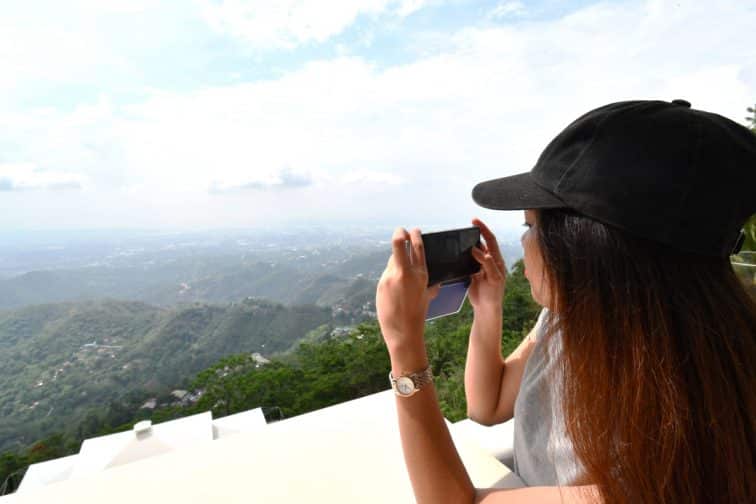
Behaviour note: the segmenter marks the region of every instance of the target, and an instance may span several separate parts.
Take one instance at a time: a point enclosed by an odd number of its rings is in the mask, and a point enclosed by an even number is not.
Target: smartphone
[[[480,270],[480,265],[472,255],[472,248],[480,245],[480,229],[476,227],[471,227],[446,231],[422,234],[426,263],[429,275],[428,286],[434,285],[438,283],[448,283],[457,282],[469,277]]]
[[[429,277],[428,285],[441,284],[438,295],[431,301],[425,319],[427,321],[457,313],[461,310],[469,288],[471,276],[480,270],[480,265],[472,255],[472,247],[480,245],[480,230],[476,227],[466,228],[426,234],[422,235]]]

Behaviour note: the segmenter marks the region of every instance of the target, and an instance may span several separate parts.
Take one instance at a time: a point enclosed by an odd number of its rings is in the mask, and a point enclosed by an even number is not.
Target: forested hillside
[[[287,304],[317,304],[324,306],[347,299],[359,305],[372,298],[374,285],[366,281],[376,279],[385,262],[386,252],[380,251],[363,256],[325,259],[319,254],[313,257],[303,254],[300,263],[267,261],[256,258],[228,257],[200,257],[184,258],[163,262],[152,262],[148,259],[145,263],[29,272],[12,278],[0,279],[0,309],[21,307],[28,305],[69,301],[111,299],[134,300],[165,307],[187,302],[228,303],[248,297],[260,297]],[[358,290],[359,300],[353,294],[345,295],[348,290]],[[364,273],[354,273],[362,266]],[[317,260],[327,261],[318,265]]]
[[[43,435],[66,426],[74,426],[93,408],[100,408],[137,390],[144,395],[180,385],[221,357],[238,352],[257,352],[268,355],[288,349],[293,343],[319,327],[322,333],[344,322],[343,317],[334,317],[332,309],[312,305],[288,306],[257,299],[249,299],[241,302],[224,305],[197,304],[170,309],[164,309],[136,302],[110,301],[35,306],[0,314],[0,411],[3,421],[0,431],[0,449],[25,445]]]

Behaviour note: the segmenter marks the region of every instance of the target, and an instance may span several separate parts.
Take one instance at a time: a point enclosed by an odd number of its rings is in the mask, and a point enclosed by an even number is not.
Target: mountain
[[[246,299],[241,302],[217,305],[199,303],[168,309],[137,302],[115,301],[68,303],[34,306],[0,313],[0,414],[4,418],[0,430],[0,451],[15,444],[24,445],[40,435],[68,424],[75,425],[89,409],[105,405],[135,391],[143,393],[160,392],[175,386],[225,355],[243,352],[257,352],[267,355],[286,350],[296,341],[317,328],[323,331],[344,323],[343,316],[330,308],[307,305],[288,306],[259,299]]]
[[[278,242],[255,241],[254,248],[248,249],[234,243],[220,246],[213,253],[193,242],[183,243],[161,242],[144,251],[138,242],[93,258],[90,251],[75,250],[66,262],[47,262],[49,266],[0,279],[0,310],[40,304],[108,299],[139,301],[161,307],[169,307],[181,303],[227,303],[250,297],[260,297],[286,304],[315,304],[321,306],[343,306],[357,308],[374,299],[374,288],[390,254],[390,245],[377,241],[342,244],[338,241],[318,246],[283,244],[284,237],[278,237]],[[501,247],[509,265],[522,253],[518,243],[502,243]],[[0,267],[6,257],[0,247]],[[32,264],[39,265],[41,258]],[[74,267],[61,265],[79,264]]]
[[[355,251],[349,254],[333,250],[300,251],[298,256],[280,262],[258,257],[205,255],[162,260],[134,259],[123,264],[109,264],[75,268],[32,271],[10,278],[0,279],[0,309],[16,308],[28,305],[109,298],[113,299],[134,300],[165,307],[189,302],[226,303],[249,297],[262,297],[286,304],[310,303],[325,306],[336,304],[345,298],[344,291],[354,291],[353,284],[363,285],[366,279],[372,280],[374,286],[389,254],[382,249],[377,251]]]

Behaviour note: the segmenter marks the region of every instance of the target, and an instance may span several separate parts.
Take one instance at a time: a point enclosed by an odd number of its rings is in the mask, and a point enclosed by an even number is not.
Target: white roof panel
[[[205,503],[209,502],[242,503],[258,502],[268,504],[309,502],[411,503],[414,498],[403,460],[393,392],[387,391],[272,424],[259,431],[243,433],[209,443],[199,443],[185,449],[150,458],[12,496],[11,502],[22,504],[36,502],[132,504],[136,502],[158,502]],[[481,487],[522,487],[522,482],[502,464],[481,449],[459,439],[452,433],[461,457],[475,485]]]
[[[110,467],[138,460],[213,439],[212,418],[211,411],[201,413],[151,426],[151,434],[139,440],[134,431],[129,431],[88,439],[83,442],[78,457],[75,462],[71,477],[76,478],[88,474],[96,473]]]
[[[267,425],[262,408],[255,409],[246,411],[213,420],[213,430],[214,438],[217,439],[244,432],[253,432],[263,428]]]
[[[30,465],[25,474],[16,492],[23,492],[44,486],[48,484],[68,479],[72,473],[77,455],[68,456]]]

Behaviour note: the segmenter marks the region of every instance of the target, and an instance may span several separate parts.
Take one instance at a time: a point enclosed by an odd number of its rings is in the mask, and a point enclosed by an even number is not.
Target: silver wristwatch
[[[428,367],[424,370],[409,374],[405,374],[395,378],[390,371],[389,378],[392,388],[397,396],[404,397],[409,397],[415,394],[424,386],[433,382],[433,375],[430,367]]]

